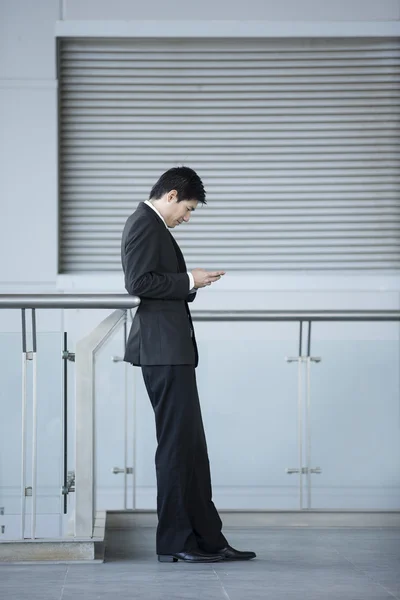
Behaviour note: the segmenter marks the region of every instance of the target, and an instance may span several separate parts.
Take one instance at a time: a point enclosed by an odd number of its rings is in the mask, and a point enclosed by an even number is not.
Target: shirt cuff
[[[189,278],[189,290],[190,292],[194,291],[194,278],[191,272],[188,272],[187,274]]]

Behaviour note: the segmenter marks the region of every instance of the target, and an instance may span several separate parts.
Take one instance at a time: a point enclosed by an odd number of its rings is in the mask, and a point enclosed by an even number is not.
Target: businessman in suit
[[[224,275],[223,271],[210,272],[204,269],[196,269],[188,273],[182,252],[169,230],[189,220],[199,204],[206,204],[205,191],[201,180],[195,172],[187,167],[178,167],[165,172],[151,190],[149,200],[141,203],[127,221],[122,235],[121,254],[126,289],[129,294],[140,296],[141,302],[133,321],[126,348],[125,361],[141,367],[146,388],[154,410],[158,445],[156,453],[157,499],[158,525],[156,543],[159,562],[215,562],[223,560],[247,560],[255,557],[254,552],[241,552],[231,547],[222,533],[222,522],[213,503],[208,455],[196,383],[195,368],[199,362],[194,330],[188,304],[195,299],[197,290],[215,283]]]

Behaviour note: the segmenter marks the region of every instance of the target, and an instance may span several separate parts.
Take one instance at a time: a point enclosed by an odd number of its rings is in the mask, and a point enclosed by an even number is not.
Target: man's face
[[[183,200],[180,202],[177,201],[177,195],[169,196],[166,208],[166,213],[164,217],[168,227],[173,228],[180,224],[184,222],[189,222],[191,214],[196,208],[198,204],[198,200]]]

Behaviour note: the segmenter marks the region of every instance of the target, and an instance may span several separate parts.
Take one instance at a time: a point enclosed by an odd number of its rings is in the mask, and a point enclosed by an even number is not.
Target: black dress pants
[[[141,366],[146,387],[155,413],[156,429],[158,445],[156,453],[157,497],[158,524],[157,533],[157,554],[167,554],[196,549],[212,552],[223,547],[228,543],[221,532],[222,522],[212,501],[212,494],[209,461],[198,395],[194,365],[171,365],[169,366]]]

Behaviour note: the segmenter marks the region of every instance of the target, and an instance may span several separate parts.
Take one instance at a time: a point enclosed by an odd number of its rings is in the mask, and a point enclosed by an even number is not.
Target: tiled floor
[[[249,562],[202,565],[191,565],[183,563],[161,564],[156,561],[154,546],[155,530],[151,527],[139,527],[129,530],[111,530],[108,534],[105,564],[81,565],[0,565],[0,600],[93,600],[98,599],[127,600],[188,600],[192,599],[211,600],[331,600],[400,600],[400,529],[303,528],[256,527],[223,529],[232,545],[242,549],[251,549],[257,552],[257,559]]]

